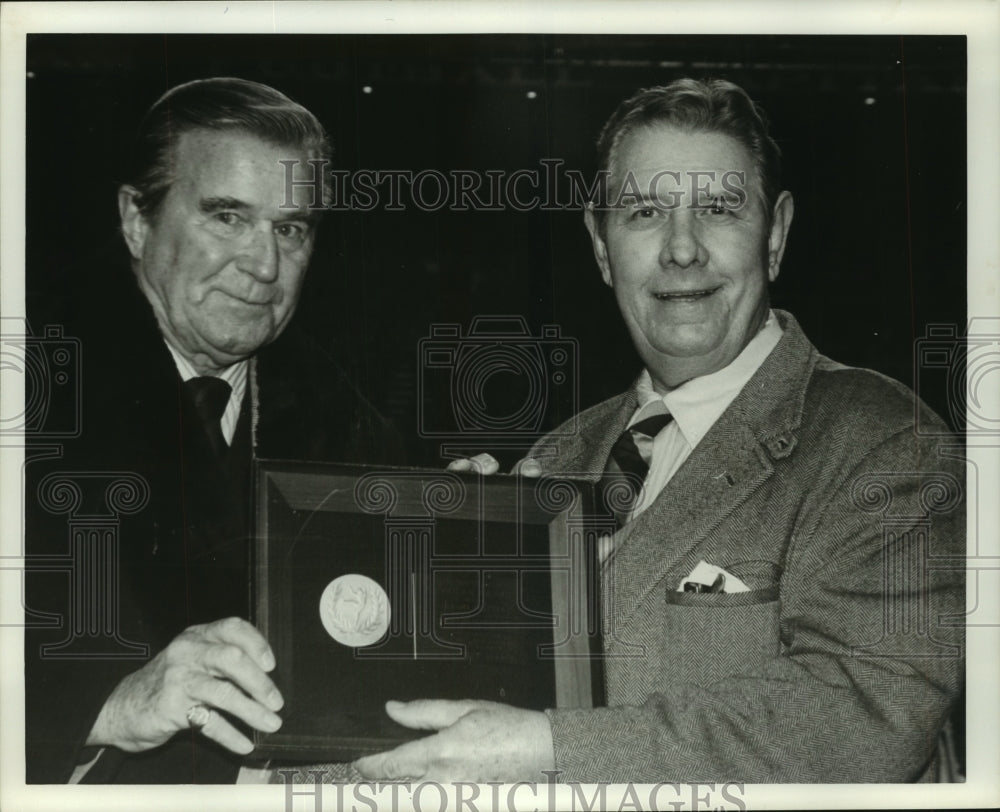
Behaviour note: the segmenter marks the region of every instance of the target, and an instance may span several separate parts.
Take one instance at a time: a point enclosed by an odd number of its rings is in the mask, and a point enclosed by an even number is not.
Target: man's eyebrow
[[[245,211],[251,208],[249,203],[231,197],[210,197],[199,200],[199,210],[203,213],[210,214],[225,210],[234,210]]]
[[[293,209],[292,208],[284,209],[278,216],[274,218],[275,222],[292,221],[299,221],[312,220],[317,214],[314,209],[306,207],[302,207]]]
[[[641,207],[659,207],[676,208],[676,200],[671,191],[661,195],[651,195],[645,192],[638,193],[626,192],[621,195],[621,200],[629,204]]]
[[[298,209],[290,209],[280,215],[274,219],[274,223],[304,223],[311,227],[317,226],[321,219],[322,210],[310,207],[303,207]]]
[[[213,214],[221,211],[232,210],[243,212],[254,210],[254,206],[247,202],[231,197],[222,196],[204,198],[199,201],[198,208],[204,214]],[[310,207],[302,207],[294,209],[288,209],[273,221],[276,222],[304,222],[314,226],[320,221],[321,210]]]
[[[633,205],[647,206],[655,204],[656,200],[648,194],[643,192],[622,191],[619,196],[620,201]]]

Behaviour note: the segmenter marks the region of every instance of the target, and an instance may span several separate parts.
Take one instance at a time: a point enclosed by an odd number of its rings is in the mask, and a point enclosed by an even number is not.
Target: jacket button
[[[792,451],[795,445],[795,440],[794,436],[783,435],[770,439],[767,444],[769,451],[774,458],[779,459],[787,457]]]

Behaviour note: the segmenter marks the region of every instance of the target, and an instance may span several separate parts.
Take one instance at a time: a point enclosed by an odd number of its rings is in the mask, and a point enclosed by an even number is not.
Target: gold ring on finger
[[[212,710],[204,704],[194,704],[186,711],[186,716],[189,726],[194,729],[201,729],[207,724],[212,715]]]

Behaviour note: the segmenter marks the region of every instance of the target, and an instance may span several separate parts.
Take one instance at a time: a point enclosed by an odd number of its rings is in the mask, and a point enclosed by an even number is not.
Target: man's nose
[[[272,282],[277,279],[279,263],[279,255],[276,236],[270,223],[264,223],[257,225],[249,236],[237,260],[237,266],[240,270],[250,274],[260,282]]]
[[[665,266],[672,265],[684,267],[703,262],[706,258],[705,248],[700,239],[697,222],[693,210],[686,208],[680,208],[673,210],[665,226],[660,255],[660,263]]]

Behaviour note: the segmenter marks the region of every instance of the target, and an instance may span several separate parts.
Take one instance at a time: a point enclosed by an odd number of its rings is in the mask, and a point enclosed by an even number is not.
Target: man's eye
[[[708,205],[703,208],[709,214],[718,216],[719,215],[725,215],[731,213],[732,209],[726,205],[725,201],[721,197],[717,197]]]
[[[304,241],[308,230],[301,224],[295,223],[283,223],[275,226],[274,231],[280,237],[296,242],[300,242]]]
[[[654,207],[643,207],[635,210],[633,216],[638,219],[651,219],[657,215],[657,209]]]
[[[229,211],[221,211],[214,214],[214,219],[224,225],[228,225],[230,226],[239,224],[241,220],[240,216],[235,212]]]

